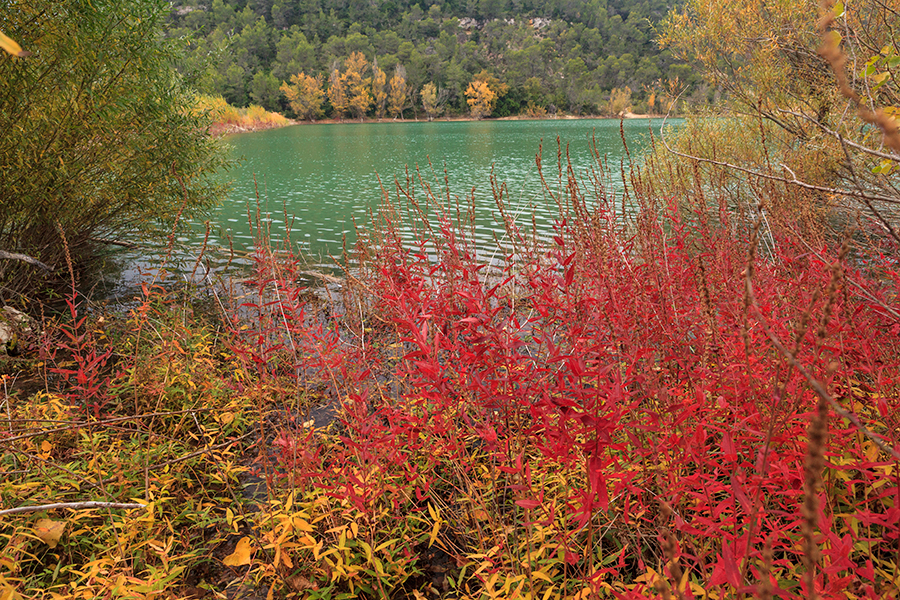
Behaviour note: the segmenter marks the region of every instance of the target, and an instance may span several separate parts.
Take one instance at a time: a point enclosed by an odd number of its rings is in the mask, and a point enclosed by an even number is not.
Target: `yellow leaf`
[[[238,542],[236,547],[233,553],[223,559],[223,563],[227,566],[241,566],[251,564],[251,555],[254,549],[251,540],[247,537],[242,537]]]
[[[546,581],[552,584],[552,580],[548,575],[541,571],[533,571],[532,576],[537,579],[541,579]]]
[[[375,568],[377,573],[383,577],[386,576],[386,572],[384,570],[382,561],[377,558],[376,557],[373,561]]]
[[[317,561],[320,559],[320,555],[323,547],[324,540],[320,539],[318,543],[313,547],[314,560]]]
[[[311,524],[307,521],[299,517],[294,516],[293,521],[293,526],[295,530],[306,532],[313,532],[314,530]]]
[[[430,536],[429,543],[429,548],[433,545],[437,538],[440,529],[441,523],[440,521],[436,521],[433,526]]]
[[[61,521],[54,521],[50,519],[43,518],[38,520],[35,524],[33,530],[37,537],[51,548],[55,548],[58,544],[61,537],[64,531],[66,523]]]
[[[366,542],[361,539],[359,543],[364,550],[366,554],[368,561],[372,561],[373,557],[372,547]]]
[[[439,521],[440,519],[440,511],[435,509],[431,503],[429,503],[428,506],[428,510],[431,517],[433,521]]]
[[[833,13],[836,18],[839,18],[843,16],[845,12],[845,9],[843,1],[839,0],[833,5]]]
[[[30,55],[30,53],[23,51],[21,47],[12,39],[0,32],[0,48],[4,49],[8,53],[15,56],[24,57]]]

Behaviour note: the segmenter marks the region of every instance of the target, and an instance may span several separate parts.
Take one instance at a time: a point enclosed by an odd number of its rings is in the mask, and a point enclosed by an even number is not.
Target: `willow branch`
[[[900,161],[900,155],[893,153],[887,153],[872,149],[852,141],[846,138],[838,132],[827,127],[820,121],[802,113],[784,109],[778,109],[780,112],[808,120],[824,132],[836,138],[842,144],[853,148],[862,152],[876,157],[894,161]]]
[[[83,502],[58,503],[30,506],[23,506],[0,511],[0,517],[13,514],[28,513],[50,510],[67,509],[74,510],[98,508],[109,508],[124,509],[145,508],[147,504],[131,503],[118,503],[94,501],[85,501]]]
[[[663,129],[660,135],[663,144],[668,152],[677,156],[702,163],[712,164],[748,174],[757,177],[800,187],[808,190],[831,194],[856,198],[865,201],[879,201],[891,204],[900,204],[900,199],[893,197],[840,188],[821,186],[807,183],[797,178],[795,174],[785,165],[780,165],[791,174],[790,178],[740,166],[732,163],[690,155],[673,149],[666,140],[664,129],[668,114],[663,120]]]

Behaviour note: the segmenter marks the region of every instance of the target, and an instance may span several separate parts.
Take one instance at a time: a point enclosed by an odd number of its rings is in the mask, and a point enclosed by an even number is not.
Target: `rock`
[[[8,354],[13,355],[17,354],[19,337],[35,333],[37,328],[34,320],[24,313],[9,306],[3,306],[0,310],[0,354]]]

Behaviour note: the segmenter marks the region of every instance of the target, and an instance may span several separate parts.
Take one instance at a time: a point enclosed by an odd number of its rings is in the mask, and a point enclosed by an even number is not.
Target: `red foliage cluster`
[[[272,353],[288,351],[282,372],[329,383],[342,404],[343,443],[324,452],[311,432],[299,440],[283,436],[284,464],[309,485],[325,486],[363,511],[377,497],[392,497],[396,510],[423,510],[428,495],[449,494],[440,465],[454,464],[464,473],[476,455],[489,457],[512,508],[536,524],[558,524],[560,509],[570,516],[558,542],[568,563],[590,565],[583,582],[630,581],[626,594],[695,597],[695,589],[772,597],[845,596],[878,597],[897,584],[896,556],[900,535],[900,486],[898,482],[898,349],[900,276],[893,261],[871,250],[864,258],[849,245],[809,247],[802,240],[749,223],[712,222],[705,213],[683,216],[675,206],[643,209],[628,235],[603,195],[590,207],[571,172],[553,239],[543,244],[512,228],[505,257],[491,261],[476,254],[468,229],[444,211],[433,218],[418,210],[426,225],[411,243],[398,224],[386,218],[360,254],[366,258],[351,275],[340,325],[307,313],[292,260],[259,261],[260,328],[245,349],[263,369],[273,369]],[[596,557],[579,555],[567,541],[602,523],[623,557],[594,568]],[[573,474],[564,504],[553,501],[532,472],[535,458]],[[646,589],[638,578],[651,566],[672,585]],[[398,188],[416,206],[411,188]],[[683,574],[697,586],[678,586]],[[389,487],[406,481],[404,494]]]

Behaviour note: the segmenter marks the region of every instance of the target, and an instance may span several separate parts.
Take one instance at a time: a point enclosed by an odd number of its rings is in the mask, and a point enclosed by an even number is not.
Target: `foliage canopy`
[[[648,95],[662,92],[667,80],[700,81],[687,65],[655,45],[655,27],[673,5],[665,0],[562,0],[538,1],[480,0],[419,3],[414,0],[394,0],[370,3],[335,0],[274,1],[266,0],[174,0],[166,34],[186,41],[189,50],[181,66],[205,93],[224,96],[230,103],[243,107],[253,98],[253,90],[268,75],[286,83],[298,72],[327,80],[335,62],[342,62],[358,51],[388,75],[403,65],[410,97],[403,110],[416,115],[421,107],[420,91],[428,82],[445,91],[448,114],[463,114],[469,111],[465,89],[485,69],[510,88],[510,93],[498,98],[492,114],[499,117],[525,112],[528,104],[585,114],[602,112],[613,88],[634,89],[636,110],[646,110]],[[288,107],[275,96],[267,103],[254,99],[271,111]],[[326,113],[337,119],[350,109],[326,105]],[[697,101],[705,101],[707,87],[696,86]],[[574,76],[566,72],[573,60],[582,70]],[[371,112],[379,117],[380,103]]]
[[[734,137],[747,137],[743,131],[726,141],[711,128],[712,137],[684,131],[677,149],[684,155],[700,159],[711,171],[739,180],[755,176],[771,183],[785,183],[794,190],[783,198],[795,205],[797,191],[815,208],[836,206],[868,212],[897,242],[900,238],[891,215],[900,199],[900,183],[897,168],[900,157],[900,85],[900,48],[896,34],[900,24],[900,16],[890,4],[875,0],[864,0],[855,3],[806,1],[797,3],[757,0],[740,3],[723,3],[712,0],[690,0],[670,16],[662,28],[661,42],[679,58],[697,63],[709,82],[724,91],[739,125],[763,137],[749,147],[733,148]],[[772,205],[773,190],[742,186],[762,201]]]

